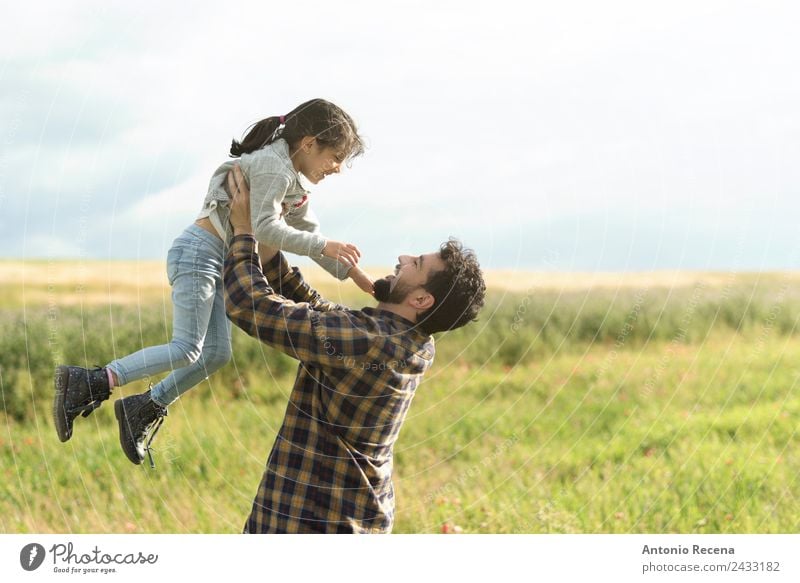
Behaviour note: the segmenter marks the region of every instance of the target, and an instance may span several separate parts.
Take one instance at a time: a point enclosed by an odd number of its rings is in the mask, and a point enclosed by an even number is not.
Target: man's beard
[[[387,277],[374,281],[374,297],[380,302],[399,304],[404,300],[408,292],[405,286],[399,281],[392,289],[391,282]]]

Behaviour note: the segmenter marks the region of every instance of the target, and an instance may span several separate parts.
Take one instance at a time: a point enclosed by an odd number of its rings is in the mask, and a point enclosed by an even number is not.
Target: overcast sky
[[[163,258],[171,242],[199,211],[212,171],[226,158],[231,138],[262,117],[282,114],[311,97],[325,97],[349,111],[368,140],[368,154],[312,190],[312,202],[327,237],[359,244],[365,265],[392,265],[397,253],[429,251],[452,234],[476,249],[483,264],[493,268],[620,271],[663,269],[800,269],[800,34],[800,11],[793,2],[363,2],[302,1],[165,5],[160,2],[5,2],[0,27],[0,257]]]

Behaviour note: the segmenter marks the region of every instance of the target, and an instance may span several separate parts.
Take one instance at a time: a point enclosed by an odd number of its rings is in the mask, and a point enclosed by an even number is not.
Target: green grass
[[[797,419],[800,409],[796,383],[800,350],[798,339],[780,337],[764,342],[759,358],[751,360],[754,344],[746,338],[721,336],[674,353],[652,392],[642,390],[671,349],[668,343],[653,344],[646,350],[617,353],[612,371],[598,377],[597,371],[610,354],[608,347],[594,346],[583,354],[563,354],[510,371],[498,366],[453,366],[434,375],[420,387],[396,448],[397,532],[439,532],[445,522],[469,532],[797,532],[800,513]],[[247,514],[284,409],[291,378],[283,374],[271,382],[242,387],[242,397],[231,401],[228,388],[214,377],[174,406],[158,438],[157,470],[130,465],[119,450],[112,409],[106,406],[76,424],[76,437],[60,445],[51,426],[49,402],[34,402],[32,422],[8,422],[0,447],[5,486],[0,492],[0,530],[7,532],[238,532]]]
[[[512,294],[494,292],[480,322],[438,339],[436,364],[419,389],[395,450],[396,532],[441,532],[443,526],[469,533],[563,533],[654,532],[687,533],[797,532],[800,525],[798,434],[800,339],[795,333],[800,302],[780,278],[749,278],[726,288],[701,286],[673,289],[574,290]],[[234,339],[235,361],[173,406],[156,442],[156,470],[131,465],[120,451],[113,412],[108,403],[86,419],[78,418],[74,438],[64,445],[57,441],[50,416],[53,365],[59,362],[101,364],[144,345],[165,342],[169,331],[169,313],[161,302],[151,300],[139,306],[15,306],[0,312],[0,382],[4,411],[0,416],[0,532],[239,532],[248,513],[292,385],[295,363],[237,332]],[[139,392],[145,385],[133,382],[124,391]]]

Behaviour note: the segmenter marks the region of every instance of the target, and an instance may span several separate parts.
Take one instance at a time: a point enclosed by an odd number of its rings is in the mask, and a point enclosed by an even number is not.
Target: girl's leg
[[[128,396],[115,402],[115,415],[118,422],[122,449],[131,462],[139,465],[148,454],[152,466],[151,444],[167,413],[167,406],[173,399],[202,380],[202,375],[196,374],[208,366],[219,367],[223,355],[226,362],[230,354],[230,344],[221,341],[218,330],[220,317],[225,318],[222,283],[223,245],[222,240],[194,225],[185,231],[192,240],[189,253],[171,250],[168,260],[170,281],[173,286],[174,320],[173,341],[166,347],[156,347],[152,355],[155,360],[168,363],[174,372],[146,393]],[[118,373],[122,370],[127,381],[135,375],[143,376],[151,365],[141,357],[139,363],[134,359],[127,363],[122,360],[108,365]],[[145,358],[150,356],[146,349],[140,353]],[[171,350],[177,345],[177,357]]]
[[[126,357],[114,361],[105,368],[87,369],[75,366],[58,366],[54,375],[55,392],[53,412],[57,434],[62,443],[72,437],[74,419],[79,415],[87,416],[112,395],[108,371],[122,384],[154,374],[191,365],[200,358],[212,314],[219,311],[224,319],[221,288],[223,257],[223,242],[197,225],[191,225],[176,239],[168,254],[167,267],[174,307],[172,341],[168,344],[144,349]],[[115,411],[120,427],[120,441],[127,456],[135,463],[140,463],[143,458],[144,439],[154,422],[166,415],[165,404],[152,400],[149,391],[141,395],[134,395],[115,402]],[[217,367],[221,361],[229,359],[230,345],[220,341],[219,323],[216,317],[213,329],[214,341],[206,361]],[[178,382],[175,386],[179,393],[190,387]]]
[[[216,290],[205,339],[199,359],[189,365],[174,371],[151,389],[151,398],[158,403],[167,406],[179,398],[181,394],[198,384],[227,363],[231,358],[231,326],[225,312],[223,283],[220,275],[216,283]]]
[[[179,369],[197,362],[200,357],[217,293],[218,284],[221,280],[222,259],[222,242],[198,227],[192,225],[177,239],[168,253],[167,268],[168,276],[172,289],[173,311],[173,336],[170,343],[146,348],[128,356],[112,361],[108,366],[117,378],[120,385],[166,371]]]

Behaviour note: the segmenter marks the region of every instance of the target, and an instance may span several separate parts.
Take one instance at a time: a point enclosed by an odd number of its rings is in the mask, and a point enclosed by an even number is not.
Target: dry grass
[[[8,307],[27,305],[49,305],[56,306],[108,304],[113,305],[139,305],[156,301],[169,301],[169,288],[163,261],[57,261],[35,260],[31,261],[2,260],[0,266],[0,305]],[[776,272],[760,274],[746,273],[671,271],[658,271],[635,273],[561,273],[503,270],[487,270],[485,276],[490,290],[514,293],[537,291],[569,291],[598,289],[617,290],[626,289],[683,288],[701,285],[706,288],[721,288],[728,285],[761,279],[800,284],[800,272]],[[351,281],[337,282],[317,266],[303,266],[302,270],[309,282],[327,297],[341,301],[357,298],[360,293]],[[391,271],[388,267],[365,268],[371,275],[378,277]]]

